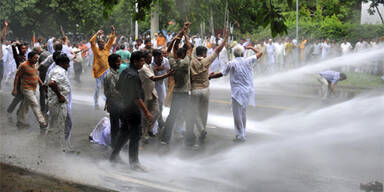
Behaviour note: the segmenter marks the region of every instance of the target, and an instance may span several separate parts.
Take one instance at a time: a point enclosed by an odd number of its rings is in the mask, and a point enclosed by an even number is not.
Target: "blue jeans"
[[[102,83],[104,79],[105,78],[108,71],[107,69],[107,71],[103,73],[103,75],[98,78],[96,78],[96,86],[94,96],[94,103],[96,107],[98,104],[99,91],[101,88]]]

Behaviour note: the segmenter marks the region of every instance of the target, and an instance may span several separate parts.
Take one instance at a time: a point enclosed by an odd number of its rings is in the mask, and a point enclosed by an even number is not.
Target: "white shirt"
[[[267,59],[267,63],[270,64],[276,63],[275,62],[275,48],[274,44],[269,44],[269,42],[266,46]]]
[[[202,39],[198,37],[199,38],[194,38],[194,45],[195,47],[200,46],[201,46],[202,42]]]
[[[71,62],[73,60],[74,56],[72,53],[72,50],[70,46],[69,48],[69,46],[64,44],[62,49],[62,53],[65,53],[70,60]]]
[[[274,44],[275,48],[275,51],[277,55],[282,55],[284,50],[284,44],[280,43],[276,43]]]
[[[70,100],[69,99],[71,91],[71,87],[70,82],[68,77],[67,72],[65,69],[58,65],[55,65],[53,69],[49,72],[48,77],[46,81],[47,82],[55,81],[57,85],[59,91],[62,96],[66,99],[66,102],[67,104]],[[49,88],[48,91],[48,102],[58,104],[58,98],[54,91],[53,90]]]
[[[229,61],[228,54],[226,48],[227,47],[223,47],[222,51],[220,52],[218,57],[220,62],[221,66],[225,66],[228,62]]]
[[[210,38],[210,42],[213,44],[214,43],[216,43],[216,37],[212,35]]]
[[[164,67],[164,69],[159,71],[154,72],[155,75],[158,76],[166,74],[168,71],[169,69],[170,71],[170,66],[169,62],[167,58],[163,57],[163,60],[161,65],[159,65]],[[154,82],[157,84],[163,84],[164,79],[160,80]],[[155,66],[154,59],[153,57],[151,66],[154,71],[154,64]]]
[[[357,52],[361,51],[363,47],[362,43],[360,41],[358,42],[357,42],[355,46],[355,50],[353,51]]]
[[[325,58],[327,56],[328,52],[328,50],[330,47],[327,43],[323,43],[321,46],[322,50],[322,58]]]
[[[52,55],[54,52],[54,47],[53,42],[54,44],[53,39],[54,38],[50,38],[47,43],[48,43],[48,50]]]
[[[4,58],[4,74],[6,75],[10,73],[15,72],[17,70],[16,65],[15,58],[14,60],[12,47],[13,46],[9,45],[5,47],[6,53],[6,58]]]
[[[158,95],[158,99],[162,101],[164,101],[165,97],[165,87],[164,80],[166,79],[162,79],[162,80],[155,81],[155,88]],[[167,58],[163,57],[163,60],[161,65],[159,65],[164,67],[164,69],[163,70],[157,71],[155,73],[156,76],[158,76],[166,74],[170,68],[170,66],[169,62]],[[155,63],[153,62],[152,62],[151,66],[153,70],[154,68]]]
[[[342,54],[346,54],[350,52],[352,48],[352,46],[349,42],[343,43],[345,42],[341,43],[340,48],[341,46]]]
[[[214,72],[218,72],[220,68],[220,64],[219,57],[216,57],[215,59],[210,66],[208,70],[209,73]],[[210,55],[214,53],[214,49],[213,48],[210,48],[209,50],[208,48],[207,55]]]
[[[153,48],[157,48],[157,40],[154,38],[152,38],[151,41]]]
[[[255,55],[250,57],[235,57],[234,60],[230,61],[226,67],[222,71],[222,75],[226,75],[230,74],[230,82],[231,86],[232,98],[235,99],[238,103],[244,107],[248,105],[255,106],[255,93],[253,81],[253,69],[252,65],[257,61],[257,57]]]

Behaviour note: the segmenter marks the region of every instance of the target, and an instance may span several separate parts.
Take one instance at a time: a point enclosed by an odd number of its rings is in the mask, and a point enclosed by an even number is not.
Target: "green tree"
[[[271,0],[252,1],[244,0],[232,0],[228,1],[229,5],[230,19],[239,26],[241,33],[257,26],[269,27],[271,31],[272,36],[282,33],[287,33],[287,27],[284,22],[285,20],[278,6],[276,5],[282,2],[277,3]],[[188,20],[194,23],[197,21],[204,21],[210,13],[212,7],[218,14],[224,16],[219,18],[224,18],[226,0],[197,0],[191,1],[175,0],[176,8],[180,14],[174,19],[178,22]],[[131,0],[132,3],[138,3],[138,12],[134,14],[134,18],[140,20],[144,20],[149,13],[150,8],[153,1],[149,0]],[[103,13],[107,16],[111,14],[113,9],[111,8],[117,4],[118,0],[102,0],[104,7]],[[293,0],[284,0],[288,7],[292,8]],[[191,28],[196,32],[196,24],[195,29]],[[174,3],[169,1],[166,3]],[[214,22],[217,23],[224,23],[223,22]]]

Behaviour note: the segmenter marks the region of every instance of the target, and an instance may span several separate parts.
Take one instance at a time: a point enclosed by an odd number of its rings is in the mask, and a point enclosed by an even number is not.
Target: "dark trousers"
[[[48,108],[46,101],[47,95],[47,94],[42,86],[39,87],[40,97],[40,106],[41,112],[45,115],[47,114]],[[40,78],[44,83],[46,75],[47,71],[48,70],[42,67],[40,67],[39,70],[39,76]]]
[[[118,106],[111,104],[109,108],[110,117],[111,133],[111,147],[114,148],[115,148],[116,143],[120,129],[121,109],[120,111],[118,107]]]
[[[47,94],[42,86],[39,87],[40,97],[40,107],[41,111],[44,115],[47,114],[48,107],[46,103],[46,100]]]
[[[80,76],[82,72],[82,63],[74,63],[74,67],[75,79],[77,82],[80,82]]]
[[[132,165],[132,163],[139,163],[138,154],[139,143],[140,139],[142,130],[141,129],[141,114],[130,114],[126,112],[123,112],[123,115],[121,119],[122,126],[121,127],[119,135],[118,135],[116,143],[111,155],[110,160],[115,160],[116,158],[119,154],[122,148],[127,142],[129,139],[129,161]]]
[[[170,108],[170,112],[166,120],[165,125],[165,129],[161,140],[168,143],[170,140],[172,136],[173,129],[175,122],[176,118],[180,119],[180,118],[185,120],[186,122],[186,126],[190,126],[189,115],[190,101],[190,97],[188,93],[182,93],[174,92],[172,98],[171,106]]]

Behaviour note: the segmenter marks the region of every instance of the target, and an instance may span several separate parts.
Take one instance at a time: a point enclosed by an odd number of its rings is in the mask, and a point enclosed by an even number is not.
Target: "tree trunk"
[[[157,33],[159,30],[159,9],[160,9],[159,5],[159,1],[155,1],[154,6],[151,10],[151,38],[155,37],[154,36],[154,33]]]
[[[383,25],[384,23],[384,21],[379,9],[377,5],[376,8],[376,9],[379,16],[382,22]]]
[[[134,35],[133,21],[132,17],[133,17],[131,14],[130,18],[129,23],[130,21],[130,31],[129,36],[131,39]]]
[[[215,35],[214,30],[214,22],[213,18],[212,9],[210,9],[210,20],[211,34],[214,35]]]

